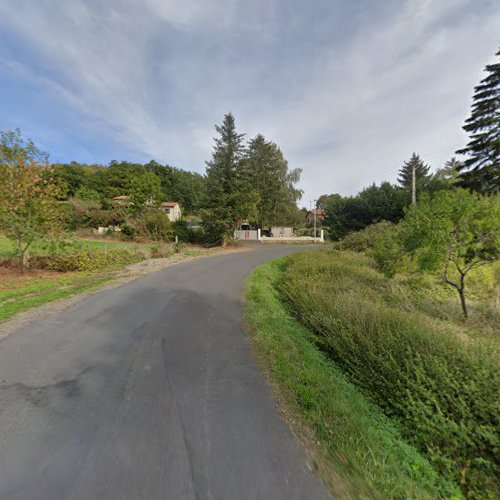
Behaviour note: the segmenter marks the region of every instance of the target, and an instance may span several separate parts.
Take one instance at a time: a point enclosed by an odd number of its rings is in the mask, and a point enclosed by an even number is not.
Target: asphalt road
[[[119,287],[91,295],[67,310],[19,330],[0,342],[0,499],[33,500],[154,499],[304,499],[311,500],[329,498],[324,486],[306,465],[305,455],[277,414],[272,395],[252,357],[247,339],[242,331],[241,298],[244,278],[257,264],[292,251],[297,247],[258,247],[252,252],[221,255],[171,267]]]

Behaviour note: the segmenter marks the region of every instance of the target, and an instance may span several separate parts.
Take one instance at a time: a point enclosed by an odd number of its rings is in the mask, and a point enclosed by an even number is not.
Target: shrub
[[[186,222],[182,220],[178,220],[173,223],[173,232],[174,236],[177,236],[180,242],[190,242],[191,235],[191,231],[188,226]]]
[[[161,210],[153,208],[151,209],[145,209],[135,216],[127,221],[127,224],[131,229],[130,233],[132,233],[135,239],[141,239],[152,240],[157,242],[164,241],[172,241],[173,237],[173,228],[167,214]]]
[[[493,497],[499,493],[496,481],[498,466],[500,398],[500,381],[498,367],[483,348],[470,338],[466,343],[457,337],[452,329],[443,322],[433,321],[421,313],[405,311],[399,306],[394,284],[372,268],[367,256],[329,251],[298,254],[288,259],[280,284],[280,290],[299,318],[317,334],[318,341],[353,382],[366,390],[387,414],[398,421],[408,440],[426,455],[443,475],[454,478],[469,498]]]
[[[346,250],[350,250],[358,252],[362,252],[372,247],[376,240],[385,235],[394,231],[395,225],[390,222],[382,221],[368,226],[360,231],[351,232],[340,241],[340,248]]]
[[[69,251],[60,252],[53,255],[36,257],[30,261],[31,266],[50,270],[63,272],[76,271],[84,271],[91,272],[108,270],[137,262],[144,259],[144,255],[124,249],[114,249],[106,251],[96,251],[81,249],[77,249]]]

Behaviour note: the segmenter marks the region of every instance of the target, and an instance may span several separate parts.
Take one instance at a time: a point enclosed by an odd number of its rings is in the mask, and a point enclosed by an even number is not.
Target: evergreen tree
[[[235,120],[232,114],[228,113],[224,118],[223,124],[215,127],[219,136],[214,138],[215,144],[213,149],[212,158],[207,164],[206,174],[207,180],[206,208],[203,219],[203,225],[208,238],[211,243],[224,243],[231,237],[238,221],[246,218],[255,217],[256,207],[258,197],[245,181],[242,162],[244,158],[245,150],[243,142],[244,134],[237,134]]]
[[[430,167],[422,160],[418,154],[413,153],[410,159],[404,163],[398,174],[398,183],[407,191],[409,196],[411,195],[412,185],[412,175],[413,169],[415,169],[416,183],[416,190],[419,194],[427,185],[431,177],[429,173]]]
[[[469,134],[470,140],[466,147],[456,152],[468,156],[459,168],[461,185],[483,193],[497,192],[500,187],[500,60],[492,64],[486,66],[485,70],[488,74],[474,90],[473,102],[470,116],[466,121],[463,129]],[[495,54],[500,57],[500,50]]]
[[[301,169],[289,170],[287,161],[279,147],[274,143],[266,140],[263,134],[259,134],[249,142],[247,155],[243,169],[244,175],[248,183],[259,195],[259,202],[257,208],[257,223],[261,228],[287,224],[295,222],[298,209],[295,203],[300,199],[302,192],[294,186],[300,179]]]

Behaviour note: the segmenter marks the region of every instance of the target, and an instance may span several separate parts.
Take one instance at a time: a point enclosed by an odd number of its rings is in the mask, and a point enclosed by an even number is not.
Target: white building
[[[181,210],[179,204],[176,202],[163,202],[160,206],[166,213],[171,221],[173,222],[179,220],[181,217]]]

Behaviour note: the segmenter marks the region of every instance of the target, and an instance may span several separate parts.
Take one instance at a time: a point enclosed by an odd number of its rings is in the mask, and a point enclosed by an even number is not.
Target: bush
[[[139,239],[152,240],[157,242],[164,241],[173,241],[173,231],[172,224],[169,219],[167,214],[161,210],[157,209],[147,209],[127,221],[127,226],[130,226],[127,230],[128,234],[131,234],[134,239]]]
[[[179,241],[182,242],[186,242],[184,243],[190,242],[191,236],[191,232],[192,232],[189,228],[186,222],[182,220],[178,220],[173,223],[173,232],[174,236],[177,236]]]
[[[500,397],[499,369],[483,347],[471,339],[465,342],[457,337],[455,331],[444,322],[435,321],[420,313],[403,310],[399,303],[404,292],[372,268],[367,257],[359,254],[330,251],[298,254],[288,259],[279,287],[281,292],[299,318],[317,334],[318,341],[355,384],[365,389],[389,416],[397,420],[408,440],[427,456],[443,475],[454,479],[469,498],[492,498],[500,493],[496,480],[498,468]]]
[[[41,256],[33,258],[29,263],[34,267],[62,272],[79,271],[94,272],[108,270],[141,261],[145,258],[143,254],[134,252],[124,249],[114,249],[106,251],[96,251],[81,249],[69,250],[71,251],[57,253],[49,256]]]
[[[340,248],[346,250],[351,250],[357,252],[361,252],[365,251],[373,246],[376,240],[380,239],[383,236],[394,231],[395,225],[390,222],[382,221],[368,226],[360,231],[351,232],[340,241]]]

